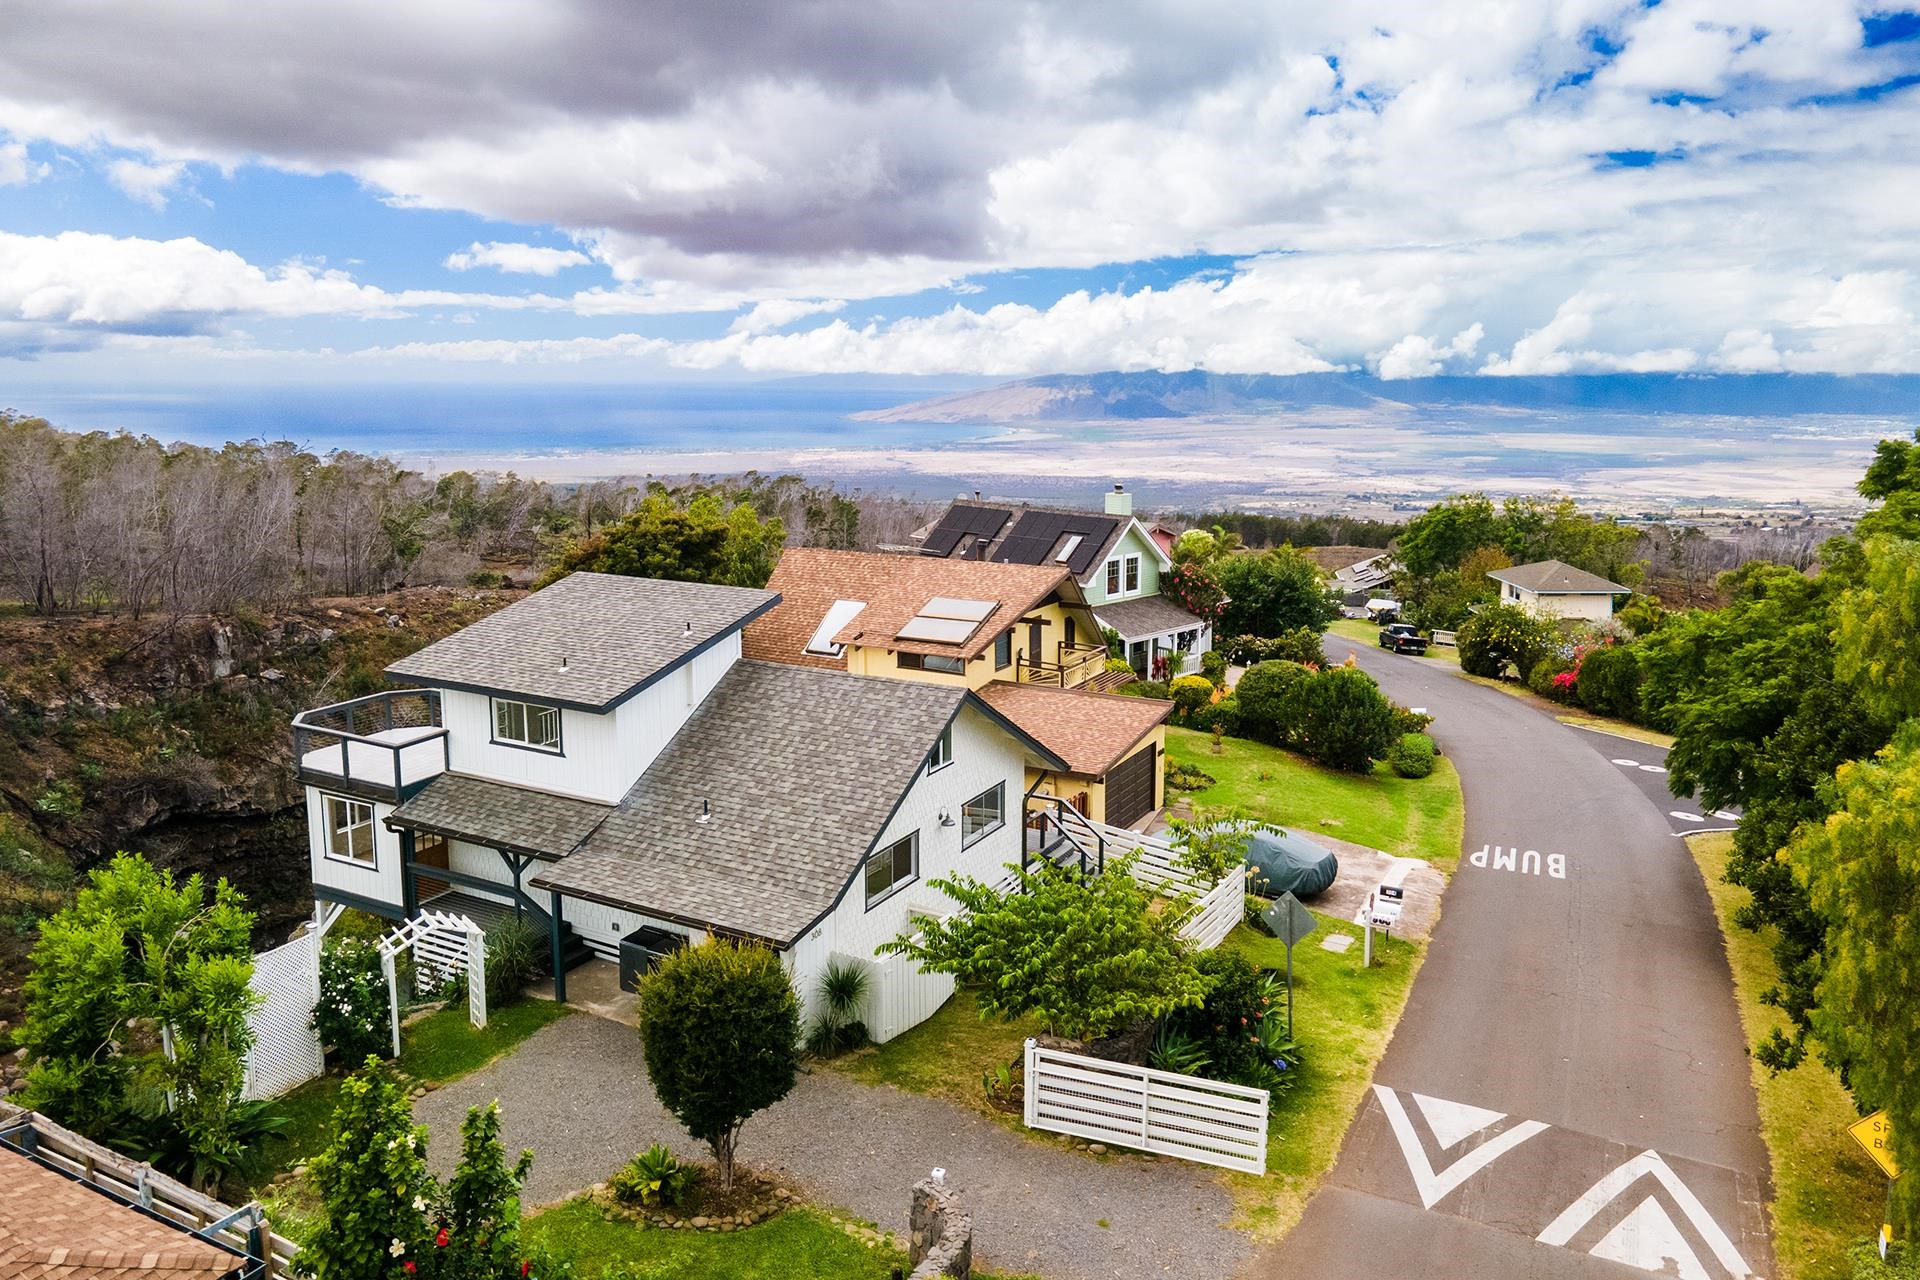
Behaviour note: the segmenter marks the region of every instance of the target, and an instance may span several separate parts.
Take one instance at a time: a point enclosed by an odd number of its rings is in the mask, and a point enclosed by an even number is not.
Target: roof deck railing
[[[1090,646],[1059,642],[1056,646],[1056,660],[1034,659],[1023,656],[1017,667],[1019,682],[1069,689],[1079,687],[1103,671],[1108,652],[1104,645]]]
[[[388,691],[304,711],[293,719],[293,748],[297,773],[303,782],[375,794],[382,798],[403,799],[450,766],[449,732],[443,723],[439,691],[410,689]]]

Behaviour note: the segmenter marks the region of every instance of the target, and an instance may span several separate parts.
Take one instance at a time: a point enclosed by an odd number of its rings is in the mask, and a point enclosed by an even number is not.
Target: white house
[[[757,940],[780,951],[804,1000],[832,956],[874,963],[874,947],[906,930],[915,914],[946,915],[955,905],[927,882],[959,873],[994,882],[1022,855],[1023,784],[1029,768],[1064,769],[1067,763],[966,687],[876,678],[742,659],[741,629],[780,601],[769,591],[577,573],[390,666],[387,674],[415,686],[301,713],[294,725],[296,770],[306,789],[314,896],[398,919],[431,902],[482,919],[520,911],[547,933],[561,1000],[569,968],[618,955],[622,940],[641,928]],[[939,1007],[952,981],[897,962],[878,964],[869,1030],[888,1039]]]
[[[1129,662],[1143,675],[1151,671],[1155,658],[1177,651],[1186,654],[1185,670],[1197,671],[1199,657],[1213,647],[1212,623],[1191,613],[1161,591],[1161,575],[1173,567],[1169,552],[1132,513],[1132,495],[1115,483],[1099,512],[1009,506],[976,500],[955,502],[936,524],[918,536],[921,555],[1026,565],[1056,565],[1067,570],[1080,586],[1101,625],[1119,633]]]
[[[1501,585],[1501,602],[1517,605],[1538,616],[1605,622],[1611,618],[1615,596],[1631,594],[1630,588],[1556,560],[1549,560],[1490,571],[1487,576]]]

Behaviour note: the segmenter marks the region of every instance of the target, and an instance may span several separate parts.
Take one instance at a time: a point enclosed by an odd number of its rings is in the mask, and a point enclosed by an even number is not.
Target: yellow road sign
[[[1892,1124],[1886,1111],[1882,1110],[1862,1119],[1849,1127],[1848,1131],[1890,1178],[1898,1178],[1899,1170],[1892,1152]]]

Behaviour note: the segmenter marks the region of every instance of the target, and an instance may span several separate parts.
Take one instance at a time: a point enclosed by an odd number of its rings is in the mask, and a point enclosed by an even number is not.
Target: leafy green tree
[[[1217,885],[1229,874],[1246,863],[1255,827],[1250,817],[1239,809],[1229,809],[1223,812],[1210,812],[1202,821],[1170,820],[1171,842],[1178,852],[1173,865],[1192,874],[1209,887]]]
[[[1211,567],[1212,576],[1228,598],[1216,629],[1223,634],[1271,636],[1302,626],[1321,633],[1338,613],[1337,606],[1328,594],[1315,562],[1289,546],[1268,551],[1221,557]]]
[[[465,1280],[511,1280],[519,1276],[523,1253],[520,1238],[520,1192],[533,1162],[533,1151],[523,1150],[515,1163],[509,1167],[501,1139],[497,1101],[483,1107],[471,1107],[463,1121],[461,1159],[444,1191],[446,1245],[436,1245],[440,1274]]]
[[[1257,662],[1244,672],[1234,691],[1240,731],[1246,735],[1276,745],[1287,745],[1294,741],[1296,725],[1300,718],[1302,690],[1315,674],[1302,664],[1281,660]]]
[[[1836,600],[1834,671],[1836,678],[1854,686],[1863,702],[1881,719],[1892,721],[1920,711],[1920,543],[1883,535],[1869,539],[1863,547],[1865,562],[1862,580]]]
[[[1920,1070],[1915,1070],[1914,1051],[1920,1041],[1920,930],[1914,926],[1914,904],[1920,901],[1920,807],[1913,800],[1920,787],[1920,721],[1909,721],[1875,759],[1844,764],[1836,771],[1836,811],[1821,824],[1804,826],[1785,854],[1807,887],[1813,908],[1827,922],[1823,968],[1812,1013],[1812,1028],[1846,1070],[1845,1079],[1863,1109],[1887,1107],[1893,1122],[1895,1159],[1905,1168],[1920,1168]],[[1893,1185],[1906,1225],[1920,1224],[1920,1196],[1901,1179]]]
[[[1368,773],[1374,760],[1382,758],[1399,737],[1399,728],[1391,704],[1371,677],[1356,667],[1339,666],[1313,675],[1299,685],[1299,711],[1290,728],[1293,741],[1308,757],[1325,766],[1351,772]]]
[[[1456,638],[1461,668],[1469,674],[1490,678],[1500,678],[1511,664],[1524,677],[1548,650],[1552,636],[1551,624],[1514,605],[1494,604],[1485,607],[1460,627]]]
[[[549,583],[575,570],[750,587],[764,586],[787,536],[779,519],[763,520],[749,503],[727,507],[713,494],[700,494],[682,506],[662,493],[651,493],[629,514],[563,549],[541,581]]]
[[[640,986],[640,1026],[648,1071],[658,1098],[695,1138],[710,1144],[723,1190],[731,1189],[736,1148],[743,1124],[754,1114],[784,1097],[793,1087],[799,1060],[801,1030],[799,1001],[777,955],[764,947],[720,941],[677,951],[659,965]]]
[[[965,910],[944,919],[919,921],[920,934],[883,943],[878,951],[909,956],[926,970],[947,973],[976,990],[982,1012],[1004,1019],[1031,1014],[1052,1034],[1088,1042],[1174,1009],[1199,1004],[1207,985],[1177,931],[1174,913],[1153,911],[1154,895],[1129,873],[1129,858],[1110,858],[1101,873],[1083,876],[1047,863],[1019,873],[1021,890],[1002,897],[991,885],[966,877],[931,881]]]
[[[1409,521],[1395,543],[1396,557],[1414,579],[1430,579],[1443,570],[1454,569],[1476,548],[1502,545],[1505,533],[1492,500],[1482,493],[1468,493],[1446,499]]]
[[[43,924],[26,987],[28,1010],[17,1041],[29,1051],[28,1103],[90,1137],[126,1137],[131,1114],[152,1115],[163,1130],[159,1146],[185,1152],[186,1166],[172,1170],[204,1186],[219,1171],[238,1167],[246,1154],[235,1123],[251,1036],[246,1016],[258,1001],[248,987],[253,969],[249,940],[253,919],[238,891],[222,879],[209,897],[198,874],[178,883],[136,854],[120,853],[105,867],[94,870],[72,904]]]
[[[432,1268],[438,1259],[430,1253],[431,1217],[438,1204],[439,1190],[425,1163],[426,1129],[413,1124],[408,1096],[377,1059],[371,1059],[343,1083],[333,1120],[331,1142],[309,1165],[309,1174],[321,1198],[321,1223],[295,1257],[296,1269],[315,1280],[409,1280],[408,1263]]]

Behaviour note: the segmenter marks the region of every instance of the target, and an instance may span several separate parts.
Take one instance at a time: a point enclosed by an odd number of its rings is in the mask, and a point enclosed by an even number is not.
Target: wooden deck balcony
[[[439,693],[429,690],[395,690],[304,711],[293,720],[293,748],[297,778],[303,783],[364,798],[393,803],[406,799],[451,765],[447,730],[442,723]]]
[[[1094,646],[1071,645],[1061,642],[1056,644],[1055,660],[1022,658],[1017,665],[1018,680],[1023,683],[1044,685],[1065,689],[1082,687],[1103,672],[1108,653],[1104,645]]]

